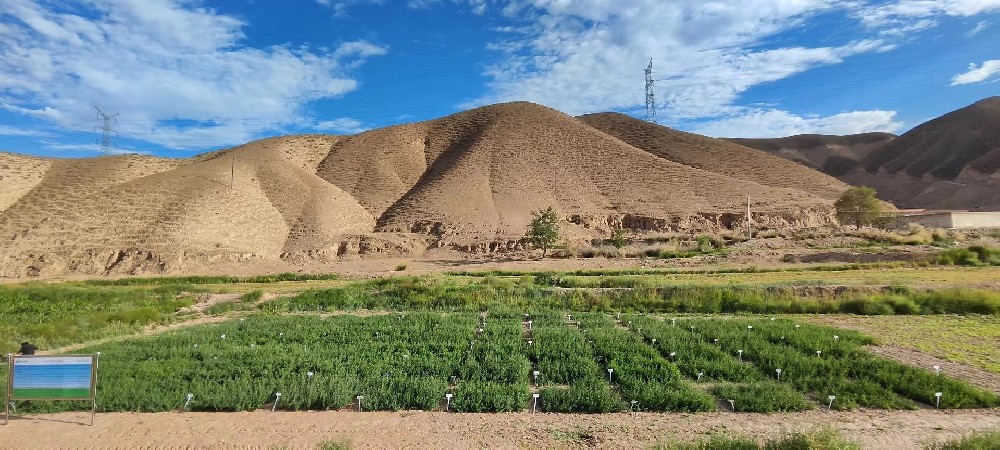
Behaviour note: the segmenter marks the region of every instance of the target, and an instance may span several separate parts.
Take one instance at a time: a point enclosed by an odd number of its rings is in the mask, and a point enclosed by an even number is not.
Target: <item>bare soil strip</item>
[[[588,415],[512,413],[506,414],[461,414],[437,412],[272,412],[261,411],[238,413],[111,413],[98,415],[95,426],[89,427],[89,413],[77,412],[12,418],[10,425],[0,427],[0,448],[133,448],[137,447],[216,448],[287,446],[294,448],[313,448],[319,442],[330,439],[350,441],[355,448],[546,448],[593,446],[604,448],[637,448],[674,440],[695,440],[710,433],[745,434],[760,438],[798,431],[807,431],[819,426],[834,428],[869,449],[917,448],[924,443],[954,438],[972,431],[1000,427],[1000,409],[959,411],[863,411],[832,413],[818,410],[798,413],[768,414],[736,414],[723,412],[692,414],[657,414],[653,413]]]

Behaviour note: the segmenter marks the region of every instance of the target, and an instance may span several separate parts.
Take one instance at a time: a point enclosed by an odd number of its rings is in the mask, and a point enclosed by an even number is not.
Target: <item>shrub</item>
[[[403,264],[400,264],[395,267],[395,271],[404,271],[407,269],[407,265]]]

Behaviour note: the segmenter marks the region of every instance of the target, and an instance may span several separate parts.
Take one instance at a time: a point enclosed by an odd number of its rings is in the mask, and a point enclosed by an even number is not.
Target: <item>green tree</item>
[[[612,238],[611,242],[614,247],[619,250],[623,248],[627,245],[627,241],[625,237],[625,230],[620,227],[616,227],[613,232]]]
[[[524,240],[536,248],[541,248],[543,252],[541,257],[544,259],[547,253],[547,249],[554,245],[558,238],[559,227],[557,214],[551,206],[546,209],[532,212],[532,220],[528,227]]]
[[[834,204],[838,220],[842,223],[853,223],[858,230],[862,225],[872,226],[884,226],[887,218],[881,202],[876,198],[876,191],[872,188],[861,186],[856,186],[848,189]]]

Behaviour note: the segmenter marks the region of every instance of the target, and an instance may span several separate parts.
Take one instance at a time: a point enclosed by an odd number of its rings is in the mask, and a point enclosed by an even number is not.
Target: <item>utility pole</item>
[[[652,75],[652,60],[651,58],[649,64],[645,70],[645,120],[652,123],[657,123],[654,93],[654,81]]]
[[[95,106],[99,119],[103,119],[103,126],[95,126],[95,131],[100,128],[102,135],[98,142],[101,146],[101,154],[105,155],[109,155],[113,153],[114,147],[112,140],[112,133],[118,134],[118,132],[112,128],[112,121],[114,121],[114,125],[117,125],[117,119],[119,112],[112,115],[105,114],[97,107]]]
[[[752,239],[753,234],[752,233],[751,208],[750,197],[751,196],[747,195],[747,223],[748,239]]]

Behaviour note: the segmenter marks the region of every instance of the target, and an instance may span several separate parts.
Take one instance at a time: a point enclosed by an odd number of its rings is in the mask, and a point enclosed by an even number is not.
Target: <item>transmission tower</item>
[[[108,155],[113,153],[114,147],[112,139],[112,133],[118,134],[118,132],[112,128],[112,121],[114,121],[114,125],[117,125],[117,119],[118,113],[111,115],[106,114],[95,106],[98,114],[98,119],[103,119],[103,126],[95,126],[95,130],[100,129],[102,133],[101,137],[98,141],[101,147],[101,154]]]
[[[645,70],[645,120],[656,124],[656,112],[654,94],[654,81],[652,75],[652,60],[651,58],[649,64]]]

